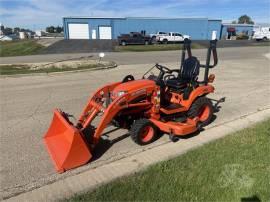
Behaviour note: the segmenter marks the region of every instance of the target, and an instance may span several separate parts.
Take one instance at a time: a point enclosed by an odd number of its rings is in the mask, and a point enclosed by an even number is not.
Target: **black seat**
[[[192,56],[184,60],[183,66],[180,70],[179,74],[178,74],[177,78],[170,79],[166,80],[166,86],[173,88],[178,90],[179,89],[185,88],[187,85],[189,83],[196,80],[199,74],[200,66],[199,60],[195,57]]]

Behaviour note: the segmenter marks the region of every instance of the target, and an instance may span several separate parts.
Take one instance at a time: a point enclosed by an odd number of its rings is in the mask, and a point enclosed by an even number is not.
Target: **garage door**
[[[89,39],[89,28],[88,24],[70,24],[68,25],[69,35],[69,39]]]
[[[112,39],[111,27],[109,26],[99,26],[99,38],[102,39]]]

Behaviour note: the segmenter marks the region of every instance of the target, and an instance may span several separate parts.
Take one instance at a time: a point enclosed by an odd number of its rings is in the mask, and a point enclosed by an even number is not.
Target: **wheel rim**
[[[204,105],[204,107],[203,105],[198,116],[199,120],[199,121],[203,122],[207,120],[209,118],[210,112],[210,107],[208,105]]]
[[[147,126],[145,127],[141,130],[140,136],[141,140],[141,141],[145,143],[150,141],[153,137],[154,135],[154,130],[151,126]]]

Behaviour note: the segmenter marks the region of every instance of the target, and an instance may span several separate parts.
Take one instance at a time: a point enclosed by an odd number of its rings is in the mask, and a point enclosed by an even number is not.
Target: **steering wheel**
[[[162,65],[158,64],[154,65],[156,66],[156,68],[163,72],[168,73],[171,73],[172,72],[171,69],[168,68]],[[166,72],[164,70],[164,69],[168,71]]]
[[[122,83],[123,83],[135,80],[134,76],[132,75],[127,75],[127,77],[126,75],[122,81]]]

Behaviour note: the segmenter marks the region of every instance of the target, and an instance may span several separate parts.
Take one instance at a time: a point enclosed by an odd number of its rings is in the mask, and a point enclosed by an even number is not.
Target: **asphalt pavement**
[[[0,119],[1,129],[1,139],[0,143],[1,163],[1,198],[6,198],[76,174],[81,173],[93,168],[142,151],[154,147],[168,143],[168,136],[165,135],[154,143],[143,147],[137,145],[131,141],[126,130],[111,128],[106,129],[110,141],[104,139],[96,150],[94,161],[82,167],[61,174],[57,174],[43,144],[42,138],[50,124],[52,116],[52,110],[57,107],[78,117],[93,90],[109,82],[120,80],[127,74],[133,74],[137,79],[155,62],[160,62],[172,68],[179,67],[179,52],[174,51],[166,52],[134,53],[112,53],[107,55],[107,59],[118,60],[121,65],[117,68],[103,71],[90,71],[75,73],[70,73],[17,77],[0,77],[1,115]],[[216,80],[214,84],[217,92],[209,97],[216,99],[226,97],[226,102],[220,104],[220,111],[216,114],[216,118],[209,128],[263,109],[270,108],[270,58],[265,55],[270,52],[268,47],[254,47],[252,48],[229,48],[219,49],[219,65],[211,72],[216,74]],[[193,55],[198,55],[203,59],[205,55],[205,50],[195,50]],[[59,59],[58,55],[55,55],[55,60]],[[34,55],[33,60],[38,60]]]
[[[114,61],[120,65],[140,64],[163,63],[167,63],[179,61],[181,56],[180,51],[164,51],[142,52],[106,52],[104,60]],[[74,53],[70,54],[54,54],[34,55],[28,56],[6,57],[0,57],[0,64],[13,64],[47,62],[55,62],[64,60],[75,59],[85,57],[93,56],[93,58],[98,58],[98,53]],[[270,46],[265,46],[261,47],[254,47],[220,48],[218,49],[219,55],[219,60],[227,60],[249,58],[255,58],[260,56],[261,52],[269,52]],[[193,54],[201,59],[205,59],[206,53],[206,49],[196,49],[192,50]]]

